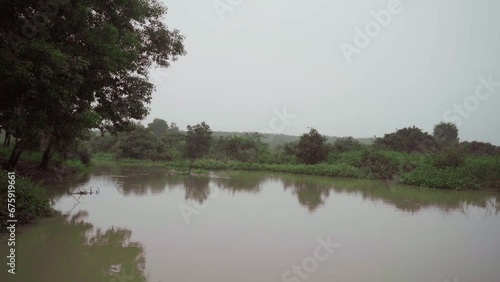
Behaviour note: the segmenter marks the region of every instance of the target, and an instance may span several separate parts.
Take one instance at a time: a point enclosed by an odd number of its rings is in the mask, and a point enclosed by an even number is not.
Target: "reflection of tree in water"
[[[24,266],[15,274],[19,281],[40,281],[63,282],[72,281],[76,282],[99,281],[108,282],[117,281],[147,281],[144,274],[145,262],[144,248],[141,244],[130,242],[131,231],[123,228],[111,228],[104,231],[99,229],[94,230],[93,225],[82,220],[87,214],[80,212],[71,217],[65,218],[57,218],[44,224],[42,234],[48,234],[41,242],[24,250],[20,240],[18,251],[19,265]],[[45,259],[48,255],[50,258]]]
[[[184,179],[183,183],[185,190],[185,199],[188,200],[190,199],[196,201],[201,204],[207,200],[210,194],[210,178],[203,176],[190,176]]]
[[[68,191],[71,191],[76,188],[86,185],[90,180],[91,174],[87,172],[83,173],[77,174],[76,175],[66,178],[62,184],[52,184],[46,185],[52,187],[46,190],[48,195],[51,199],[56,200],[62,197],[67,195]]]
[[[323,205],[325,201],[329,196],[329,187],[325,185],[322,185],[313,181],[308,181],[311,179],[305,178],[282,178],[283,184],[285,190],[290,189],[293,194],[297,195],[300,204],[307,207],[310,212],[314,212],[319,206]]]
[[[364,199],[368,199],[372,201],[382,201],[393,206],[402,211],[413,213],[417,212],[424,208],[434,207],[444,212],[461,211],[465,213],[467,207],[472,206],[483,208],[489,213],[500,214],[500,195],[482,191],[451,191],[434,189],[411,187],[390,182],[359,179],[345,179],[322,177],[307,177],[292,175],[280,175],[285,187],[292,186],[292,191],[298,195],[300,204],[306,204],[314,209],[321,205],[328,196],[328,191],[332,190],[339,193],[360,195]]]
[[[130,175],[123,177],[116,177],[116,186],[120,188],[124,195],[144,195],[150,193],[156,194],[164,191],[168,187],[172,187],[177,184],[181,182],[181,180],[179,177],[175,177],[162,175],[150,175],[144,174],[140,175]]]
[[[234,193],[238,192],[242,192],[259,193],[261,184],[269,178],[261,173],[250,173],[232,172],[230,177],[224,178],[219,178],[215,179],[215,182],[218,187],[222,189],[231,191]]]

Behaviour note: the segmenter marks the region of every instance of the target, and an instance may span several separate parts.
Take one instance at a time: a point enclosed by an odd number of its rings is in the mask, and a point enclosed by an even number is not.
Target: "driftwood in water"
[[[98,187],[95,191],[92,190],[92,186],[89,191],[85,190],[81,190],[80,187],[78,192],[74,192],[70,194],[84,195],[91,194],[89,195],[95,194],[99,194],[100,190]]]

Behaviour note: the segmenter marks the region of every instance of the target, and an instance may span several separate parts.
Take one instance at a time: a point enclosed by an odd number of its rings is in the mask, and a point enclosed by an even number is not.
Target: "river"
[[[126,282],[131,281],[172,282],[274,282],[325,281],[356,282],[425,282],[500,282],[500,195],[487,192],[459,192],[410,187],[382,181],[348,179],[255,172],[225,171],[192,176],[172,175],[161,168],[115,167],[96,167],[92,172],[50,188],[50,193],[56,207],[64,216],[45,219],[18,229],[16,240],[16,275],[7,274],[5,263],[0,281],[53,282]],[[7,243],[3,237],[0,247],[2,256],[7,253]],[[93,194],[79,195],[68,193],[91,189]]]

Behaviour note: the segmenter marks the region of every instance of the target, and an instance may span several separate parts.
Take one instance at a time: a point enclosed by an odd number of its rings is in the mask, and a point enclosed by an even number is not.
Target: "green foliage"
[[[53,215],[54,211],[51,206],[50,201],[45,191],[45,189],[33,182],[17,175],[15,181],[16,217],[18,223],[27,223],[42,217]],[[0,209],[1,230],[4,231],[6,222],[8,218],[7,207],[7,189],[8,179],[6,171],[1,171],[0,176],[0,183],[5,187],[0,194],[0,201],[5,208]]]
[[[199,158],[207,154],[209,151],[212,139],[212,133],[209,126],[204,122],[202,122],[193,126],[189,125],[187,126],[186,141],[186,156],[191,160]]]
[[[166,166],[187,172],[191,168],[203,170],[235,169],[240,170],[257,170],[342,177],[393,179],[407,184],[447,189],[461,189],[498,188],[500,184],[500,157],[481,157],[464,154],[463,147],[452,147],[440,152],[429,154],[384,149],[380,151],[379,146],[362,145],[361,149],[354,150],[354,148],[360,148],[356,141],[350,138],[340,139],[338,148],[350,148],[346,149],[332,149],[326,160],[318,164],[307,164],[298,159],[299,142],[287,143],[271,150],[259,134],[239,134],[232,136],[221,136],[210,142],[210,128],[206,124],[191,127],[190,135],[193,141],[204,140],[203,150],[209,153],[195,159],[186,157],[188,135],[172,124],[159,140],[154,141],[155,135],[151,133],[145,138],[159,147],[151,146],[147,148],[158,148],[154,155],[148,154],[141,156],[142,160],[129,155],[119,161],[125,165]],[[113,155],[100,153],[94,158],[99,162],[108,162],[115,161]],[[120,141],[125,135],[137,134],[133,132],[120,134]],[[328,144],[322,143],[321,135],[317,134],[321,143],[328,149]],[[125,147],[142,148],[131,144]],[[318,132],[313,132],[313,137]],[[402,146],[409,145],[405,142]]]
[[[362,163],[361,162],[364,151],[362,150],[358,150],[354,151],[348,151],[341,153],[331,153],[329,154],[327,162],[330,163],[343,163],[358,167],[361,167]]]
[[[337,177],[350,177],[355,178],[366,177],[367,175],[364,171],[355,167],[345,164],[337,164],[333,165],[327,164],[316,164],[312,165],[298,164],[269,164],[247,163],[235,161],[222,161],[202,159],[198,159],[193,164],[193,168],[216,170],[228,169],[237,170],[251,170],[262,171],[283,172],[297,174],[319,175]]]
[[[446,148],[456,145],[459,141],[458,134],[458,129],[456,125],[452,123],[446,123],[442,122],[434,126],[434,128],[433,135],[434,139],[441,147]]]
[[[456,148],[448,149],[443,152],[438,153],[434,155],[433,156],[433,163],[434,167],[441,169],[448,167],[451,167],[456,168],[464,165],[465,161],[465,155],[459,148],[455,147]]]
[[[299,140],[297,144],[296,151],[296,155],[300,162],[307,164],[316,164],[322,162],[327,159],[328,151],[328,147],[326,143],[326,137],[322,136],[315,128],[311,129],[310,128],[310,132],[302,135]]]
[[[166,121],[162,119],[156,118],[155,118],[152,123],[149,123],[147,127],[147,129],[151,131],[159,138],[166,133],[168,129],[168,125]]]
[[[413,171],[402,175],[400,181],[406,184],[430,187],[444,189],[477,189],[481,188],[486,189],[496,189],[500,188],[500,158],[496,157],[466,157],[463,165],[456,167],[445,167],[441,169],[436,169],[432,164],[421,164]]]
[[[398,166],[397,162],[393,161],[391,158],[387,157],[382,153],[378,151],[365,151],[361,158],[361,163],[360,167],[367,170],[372,174],[374,178],[391,179],[399,172]]]
[[[414,126],[411,127],[400,129],[393,133],[385,134],[383,138],[378,138],[375,140],[375,144],[378,148],[398,151],[403,152],[422,152],[426,153],[438,151],[438,146],[431,135]]]
[[[171,123],[170,127],[167,130],[160,138],[161,146],[160,153],[162,157],[160,159],[169,160],[179,160],[184,158],[186,149],[186,135],[182,132],[178,128],[175,123]]]
[[[38,15],[47,15],[44,6],[37,1],[2,1],[0,24],[0,101],[0,126],[6,129],[19,140],[15,145],[7,166],[12,169],[24,150],[41,140],[48,140],[41,166],[52,156],[54,150],[63,149],[77,139],[82,131],[97,127],[114,131],[122,131],[132,125],[135,120],[144,118],[148,112],[147,105],[150,101],[154,86],[149,80],[148,70],[151,66],[168,67],[172,61],[184,54],[183,38],[177,30],[170,31],[162,21],[167,10],[160,2],[137,0],[108,2],[91,0],[87,1],[71,1],[41,22]],[[26,25],[33,32],[25,39],[19,35],[26,35]]]
[[[423,165],[418,167],[413,171],[402,175],[400,181],[405,184],[420,186],[424,186],[432,188],[447,189],[454,189],[458,190],[465,189],[475,189],[480,187],[480,185],[475,178],[467,172],[466,168],[462,167],[457,168],[447,167],[443,169],[437,169],[431,165]]]
[[[234,135],[225,137],[220,137],[214,142],[213,149],[213,153],[216,157],[221,156],[230,160],[233,160],[245,162],[257,162],[260,157],[267,151],[268,147],[262,140],[262,135],[258,133],[247,133],[247,134],[239,136]]]
[[[481,157],[466,157],[465,162],[465,166],[467,173],[473,176],[479,184],[478,187],[488,188],[492,189],[496,189],[500,188],[500,156],[493,157],[487,156]]]
[[[461,148],[467,152],[469,154],[477,156],[492,156],[498,154],[499,150],[499,147],[495,146],[490,143],[481,142],[475,141],[471,141],[473,142],[464,142],[460,143]]]
[[[90,140],[89,145],[90,149],[89,147],[91,153],[107,152],[111,152],[114,151],[114,146],[117,144],[118,140],[118,136],[107,133],[100,135],[99,136],[96,132],[95,134]]]
[[[363,146],[360,142],[352,137],[341,137],[336,140],[333,144],[333,148],[332,148],[334,152],[343,152],[360,150],[364,147]]]
[[[143,126],[137,125],[135,130],[129,133],[122,136],[119,141],[117,146],[119,151],[118,152],[118,157],[121,158],[148,159],[154,159],[158,157],[158,151],[160,144],[156,136],[151,132],[145,129]]]

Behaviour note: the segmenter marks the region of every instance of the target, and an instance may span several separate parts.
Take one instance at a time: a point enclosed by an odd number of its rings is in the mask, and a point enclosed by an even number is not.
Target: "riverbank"
[[[0,170],[0,184],[3,188],[0,194],[0,202],[5,203],[0,210],[0,233],[6,232],[7,219],[10,219],[8,209],[13,207],[15,211],[14,215],[18,225],[29,223],[41,218],[58,214],[52,207],[51,202],[46,185],[62,182],[67,178],[82,172],[88,168],[79,161],[72,159],[64,161],[56,160],[55,165],[50,166],[47,170],[38,169],[38,163],[41,156],[41,152],[26,152],[21,158],[15,170],[14,189],[11,194],[15,196],[15,202],[11,202],[14,206],[7,207],[9,182],[8,171],[4,170]],[[10,148],[4,147],[0,147],[0,165],[6,162],[10,152]]]
[[[16,225],[28,223],[43,217],[51,216],[56,214],[56,211],[52,208],[50,200],[46,192],[46,188],[26,178],[16,174],[14,177],[9,178],[7,171],[1,171],[0,176],[0,182],[3,187],[13,189],[2,189],[0,196],[0,201],[4,204],[0,210],[0,217],[1,221],[0,226],[0,233],[6,232],[7,219],[17,220]],[[8,198],[15,200],[10,202],[8,207]],[[8,194],[14,195],[9,197]]]
[[[500,190],[500,156],[466,156],[459,165],[440,165],[441,155],[408,154],[390,151],[352,151],[339,154],[324,163],[312,165],[298,164],[291,163],[287,164],[250,163],[227,160],[201,159],[195,160],[190,167],[199,170],[238,170],[261,171],[280,172],[297,174],[368,179],[386,179],[409,185],[440,189],[455,190]],[[186,160],[180,161],[159,161],[128,159],[117,160],[110,154],[98,154],[91,160],[95,164],[113,164],[137,166],[159,166],[183,172],[189,170],[190,162]]]

